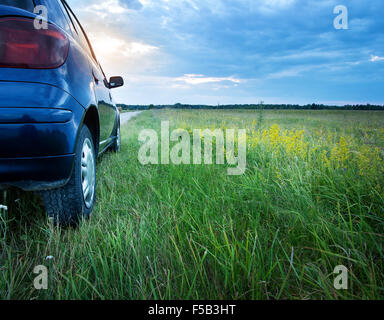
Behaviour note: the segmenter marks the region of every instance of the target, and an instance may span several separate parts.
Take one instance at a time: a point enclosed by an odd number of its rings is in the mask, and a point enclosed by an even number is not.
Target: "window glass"
[[[61,7],[62,11],[64,14],[68,22],[68,23],[73,35],[76,36],[77,34],[76,30],[75,29],[68,11],[64,5],[62,1],[59,0],[58,2],[60,7]]]
[[[82,28],[76,18],[73,14],[71,10],[66,6],[67,13],[68,13],[71,20],[74,26],[80,41],[80,43],[85,50],[93,57],[95,61],[97,61],[92,49],[85,34],[82,29]]]
[[[53,22],[69,33],[71,33],[71,30],[68,22],[58,2],[58,0],[43,0],[45,1],[41,1],[41,4],[47,7],[48,13],[48,20]]]
[[[0,0],[0,5],[5,5],[12,6],[23,9],[28,11],[33,12],[34,6],[33,0]]]

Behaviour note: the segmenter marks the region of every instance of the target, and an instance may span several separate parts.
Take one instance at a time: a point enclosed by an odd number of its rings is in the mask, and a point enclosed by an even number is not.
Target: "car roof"
[[[34,4],[33,0],[0,0],[0,5],[2,5],[14,7],[18,8],[31,12],[33,12],[34,8]]]

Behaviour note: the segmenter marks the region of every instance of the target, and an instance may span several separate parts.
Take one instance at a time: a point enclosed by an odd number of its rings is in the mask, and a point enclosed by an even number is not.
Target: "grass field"
[[[78,230],[59,230],[48,224],[39,198],[16,191],[9,192],[7,202],[10,208],[1,214],[0,231],[0,297],[4,299],[369,299],[384,299],[384,148],[384,112],[310,111],[187,111],[164,110],[144,112],[123,128],[123,149],[121,154],[105,154],[98,163],[98,199],[93,218],[81,224]],[[197,129],[214,128],[247,128],[247,172],[241,176],[228,176],[225,166],[165,165],[142,166],[137,159],[139,147],[138,134],[144,127],[159,130],[161,120],[169,120],[173,128]],[[33,286],[33,267],[44,264],[49,270],[49,290],[36,291]],[[335,290],[333,269],[340,264],[349,269],[349,290]]]

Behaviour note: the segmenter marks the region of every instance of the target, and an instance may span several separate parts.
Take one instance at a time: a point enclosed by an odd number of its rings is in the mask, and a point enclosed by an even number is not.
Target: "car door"
[[[113,103],[111,94],[109,88],[109,83],[105,76],[103,71],[100,65],[94,61],[92,61],[91,66],[95,84],[95,89],[98,102],[99,115],[100,119],[100,150],[102,151],[109,145],[112,140],[113,131],[116,120],[116,116],[117,110]]]
[[[113,140],[113,132],[117,117],[117,108],[113,103],[111,93],[110,95],[109,83],[105,76],[103,71],[95,56],[92,47],[84,30],[76,17],[65,1],[62,1],[68,13],[77,34],[80,42],[89,57],[89,63],[94,83],[94,87],[98,110],[99,111],[100,131],[100,142],[99,151],[103,152]]]

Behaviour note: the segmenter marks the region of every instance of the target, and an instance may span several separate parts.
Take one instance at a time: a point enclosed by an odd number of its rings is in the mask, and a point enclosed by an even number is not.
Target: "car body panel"
[[[34,69],[0,68],[0,189],[5,187],[14,186],[27,190],[42,190],[64,186],[71,175],[79,130],[87,117],[88,110],[97,110],[97,121],[100,126],[97,132],[100,136],[93,139],[100,144],[95,146],[101,155],[115,140],[115,132],[119,122],[119,112],[112,99],[106,78],[100,65],[84,48],[74,34],[61,29],[69,39],[70,45],[67,59],[63,65],[55,69]],[[11,16],[35,18],[35,14],[17,8],[0,5],[0,17]]]
[[[47,123],[66,123],[71,120],[73,115],[72,112],[73,111],[62,109],[27,108],[24,107],[20,108],[2,108],[0,112],[0,124],[25,124],[40,123],[38,124]]]
[[[71,173],[74,160],[74,155],[66,155],[62,156],[51,157],[13,158],[0,158],[0,177],[1,175],[0,190],[9,187],[17,187],[27,191],[38,191],[51,189],[60,187],[65,185],[69,180]]]
[[[90,65],[94,79],[95,85],[95,93],[97,101],[100,118],[100,149],[104,149],[107,145],[111,143],[112,138],[110,133],[113,132],[117,109],[113,103],[111,95],[108,88],[108,83],[99,65],[98,65],[93,61],[91,61]]]
[[[35,15],[31,12],[15,7],[7,6],[9,5],[4,5],[0,4],[0,10],[1,16],[16,16],[20,15],[21,16],[25,16],[34,18],[37,15]]]
[[[20,116],[23,121],[8,123],[0,122],[0,158],[54,156],[74,153],[76,142],[78,129],[82,121],[85,109],[70,95],[64,91],[53,86],[35,83],[8,82],[0,81],[0,118],[10,117],[14,115],[16,110],[20,112]],[[68,111],[64,114],[68,115],[69,110],[71,113],[70,118],[63,118],[62,114],[58,111]],[[41,115],[43,109],[47,109],[44,115],[45,122]],[[48,116],[52,116],[48,124],[46,120]],[[14,110],[10,113],[5,112],[10,109]]]

